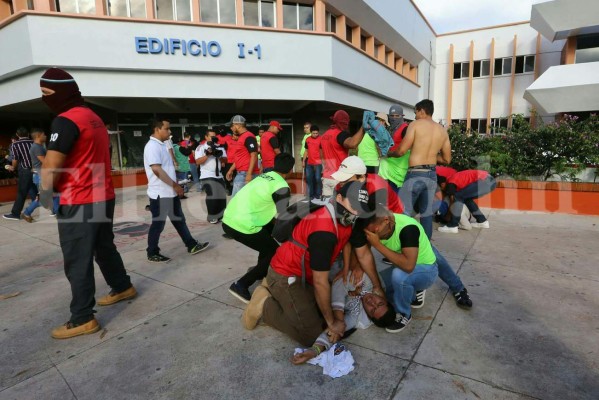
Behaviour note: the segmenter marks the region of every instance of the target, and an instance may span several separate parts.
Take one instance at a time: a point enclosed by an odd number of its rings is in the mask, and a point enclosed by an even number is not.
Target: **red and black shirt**
[[[270,131],[266,131],[261,135],[260,146],[260,150],[262,161],[262,168],[274,168],[274,161],[276,154],[274,150],[280,148],[279,141],[277,135]]]
[[[350,138],[352,136],[347,132],[342,130],[335,126],[333,126],[323,134],[321,138],[321,147],[323,151],[324,161],[323,177],[326,178],[331,179],[331,175],[338,170],[343,160],[348,157],[349,152],[343,145],[346,139]]]

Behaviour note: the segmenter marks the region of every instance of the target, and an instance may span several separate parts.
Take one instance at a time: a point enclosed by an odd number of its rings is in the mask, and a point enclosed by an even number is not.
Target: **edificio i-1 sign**
[[[210,41],[188,40],[173,38],[167,38],[161,39],[150,37],[135,37],[135,47],[138,54],[166,54],[175,55],[179,53],[185,56],[189,55],[193,56],[216,57],[220,56],[222,52],[222,48],[218,41]],[[261,46],[258,44],[252,49],[245,50],[245,43],[237,43],[238,51],[238,58],[246,58],[246,53],[249,55],[255,55],[260,60],[262,55]]]

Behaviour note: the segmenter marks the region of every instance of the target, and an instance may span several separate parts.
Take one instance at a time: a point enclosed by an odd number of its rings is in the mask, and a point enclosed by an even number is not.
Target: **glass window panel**
[[[126,17],[128,16],[127,9],[127,0],[107,0],[108,6],[108,12],[110,16],[121,16]]]
[[[236,0],[219,0],[220,18],[219,23],[224,24],[236,24]],[[203,4],[205,0],[202,0],[200,4]]]
[[[130,16],[134,18],[146,18],[146,4],[145,0],[129,0],[130,2],[130,10],[131,14]]]
[[[456,79],[460,79],[461,77],[461,63],[454,63],[453,78]]]
[[[157,19],[169,20],[173,20],[173,0],[156,0]]]
[[[503,75],[511,75],[512,67],[512,58],[504,58],[503,61]]]
[[[503,59],[499,58],[494,60],[494,76],[497,76],[502,75],[502,63]]]
[[[293,4],[283,3],[283,14],[284,28],[291,29],[297,29],[297,5]]]
[[[481,61],[474,61],[473,77],[477,78],[481,76],[481,72],[480,74],[481,68]]]
[[[331,24],[330,28],[331,28],[330,32],[335,33],[336,33],[336,25],[337,27],[336,20],[336,16],[332,15],[331,16]]]
[[[245,0],[243,4],[244,4],[244,8],[243,12],[244,16],[244,24],[250,26],[259,26],[258,5],[258,0]]]
[[[313,23],[313,7],[305,5],[298,4],[299,12],[299,30],[314,30]]]
[[[489,76],[490,74],[490,60],[483,60],[481,63],[481,76]]]
[[[516,57],[516,64],[515,73],[518,74],[522,74],[524,71],[524,56],[520,56]]]
[[[599,48],[599,34],[592,34],[590,35],[583,35],[578,37],[577,40],[577,49],[579,50],[595,48]]]
[[[487,120],[485,119],[480,119],[479,122],[479,128],[478,132],[481,133],[486,133],[487,129]]]
[[[352,28],[350,26],[346,25],[346,40],[350,42],[352,41]]]
[[[361,36],[360,39],[360,48],[364,51],[366,51],[366,38],[365,36]]]
[[[95,0],[77,0],[79,3],[79,13],[84,14],[95,14],[96,9],[95,4]]]
[[[218,5],[217,0],[202,0],[200,4],[200,10],[201,18],[202,22],[214,23],[218,23],[218,8],[217,10]]]
[[[524,72],[534,72],[535,66],[535,56],[527,56],[525,60]]]
[[[465,62],[463,63],[462,64],[462,74],[461,74],[463,78],[469,77],[469,70],[470,64],[469,62]]]
[[[374,57],[378,59],[379,52],[379,48],[377,44],[375,44],[374,51]],[[455,70],[454,73],[455,75]]]
[[[588,49],[584,49],[576,50],[575,57],[575,63],[582,63],[595,62],[599,61],[599,48],[586,48]]]
[[[75,1],[71,0],[61,0],[59,3],[59,7],[61,12],[68,13],[77,13],[77,5]]]
[[[177,18],[175,18],[179,21],[191,21],[191,7],[190,0],[176,0],[176,14]]]
[[[261,26],[266,27],[275,27],[275,12],[274,8],[275,6],[273,2],[261,1]]]

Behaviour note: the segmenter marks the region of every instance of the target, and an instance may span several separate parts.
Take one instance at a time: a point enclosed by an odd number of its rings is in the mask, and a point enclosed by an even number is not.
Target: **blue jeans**
[[[148,242],[147,255],[152,256],[158,254],[160,250],[158,246],[160,236],[165,226],[167,215],[187,248],[190,249],[198,243],[192,236],[186,224],[185,217],[181,205],[180,197],[166,198],[162,198],[158,197],[157,199],[150,199],[150,210],[152,214],[152,223],[149,229],[148,236]]]
[[[320,199],[322,195],[322,183],[321,179],[322,171],[322,164],[310,165],[312,164],[307,164],[305,170],[306,180],[308,188],[308,194],[311,199]]]
[[[490,175],[483,180],[479,180],[468,185],[461,190],[455,193],[455,201],[452,205],[451,211],[452,215],[451,221],[447,226],[454,227],[458,227],[463,207],[465,204],[478,223],[486,222],[486,218],[480,210],[474,200],[491,192],[496,188],[496,180]]]
[[[411,273],[407,273],[396,267],[392,267],[385,270],[380,273],[381,277],[384,281],[387,293],[386,294],[387,299],[390,299],[396,311],[406,316],[411,316],[411,304],[415,299],[415,292],[426,289],[432,285],[438,276],[438,268],[436,263],[431,265],[423,264],[417,264]]]
[[[235,177],[233,181],[233,187],[231,197],[234,197],[236,193],[244,187],[246,183],[245,180],[247,175],[247,171],[237,171],[237,175]],[[253,175],[253,179],[255,176],[257,175]]]
[[[420,215],[420,223],[429,239],[432,237],[433,203],[437,186],[437,177],[435,171],[412,171],[408,170],[403,186],[399,189],[399,196],[404,206],[404,214],[411,216],[415,216],[418,212]]]
[[[197,190],[200,191],[201,191],[201,184],[199,180],[198,170],[196,166],[197,165],[190,165],[190,171],[192,175],[192,179],[194,184],[197,186]]]
[[[176,171],[176,174],[177,182],[187,179],[188,173],[189,172]],[[188,193],[189,189],[187,184],[185,184],[184,186],[183,184],[184,192],[184,193]]]
[[[36,197],[32,197],[32,201],[29,205],[24,211],[24,214],[30,217],[34,210],[40,206],[39,197],[35,196]],[[39,193],[40,182],[40,178],[39,174],[35,173],[33,175],[33,182],[38,193]],[[53,196],[53,206],[52,213],[55,214],[58,212],[59,200],[59,196]]]
[[[464,286],[461,280],[457,275],[448,262],[438,250],[434,245],[432,248],[437,260],[438,272],[439,278],[448,285],[452,293],[457,293],[463,290]]]

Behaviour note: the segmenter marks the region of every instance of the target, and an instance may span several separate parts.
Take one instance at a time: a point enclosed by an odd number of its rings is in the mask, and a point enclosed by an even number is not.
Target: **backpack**
[[[301,261],[302,277],[302,286],[305,286],[305,255],[307,247],[293,239],[292,234],[295,227],[300,221],[312,213],[324,207],[326,207],[333,221],[336,231],[338,231],[337,222],[333,205],[329,202],[324,205],[310,202],[299,201],[292,204],[282,213],[277,218],[271,236],[280,244],[289,241],[304,250]]]

